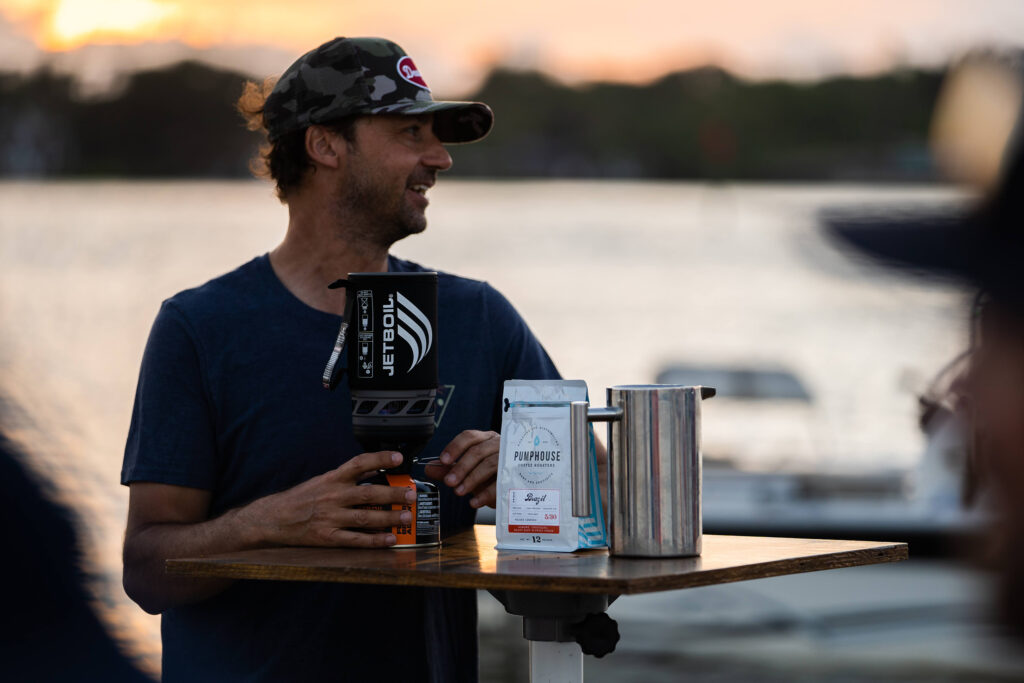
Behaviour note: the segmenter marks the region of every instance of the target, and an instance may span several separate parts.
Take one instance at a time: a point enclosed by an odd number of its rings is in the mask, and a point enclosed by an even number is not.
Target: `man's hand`
[[[492,431],[467,430],[459,434],[443,451],[440,458],[441,465],[428,465],[426,469],[428,476],[440,479],[460,496],[471,495],[470,505],[475,508],[495,505],[496,497],[496,477],[500,444],[500,435]]]
[[[415,502],[416,491],[381,485],[359,485],[359,481],[380,470],[402,463],[402,455],[390,452],[362,453],[336,469],[314,478],[285,491],[256,501],[243,509],[245,515],[259,531],[259,539],[265,544],[296,546],[379,547],[394,545],[397,541],[395,536],[385,529],[412,521],[409,511],[374,510],[360,509],[366,505],[391,505]]]

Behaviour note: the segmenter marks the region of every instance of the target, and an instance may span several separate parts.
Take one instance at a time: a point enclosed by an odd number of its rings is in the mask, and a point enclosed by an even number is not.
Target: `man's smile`
[[[427,191],[430,189],[431,185],[423,183],[419,184],[414,184],[407,187],[407,193],[411,195],[414,204],[423,208],[424,208],[430,203],[426,196]]]

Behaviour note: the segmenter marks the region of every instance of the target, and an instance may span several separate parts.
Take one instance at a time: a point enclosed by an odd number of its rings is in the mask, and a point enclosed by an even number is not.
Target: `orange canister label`
[[[397,545],[411,545],[416,543],[417,516],[416,503],[392,504],[392,510],[398,511],[409,510],[413,516],[408,524],[398,524],[391,529],[397,538]],[[386,478],[390,487],[403,487],[415,492],[416,488],[411,476],[403,474],[387,474]]]

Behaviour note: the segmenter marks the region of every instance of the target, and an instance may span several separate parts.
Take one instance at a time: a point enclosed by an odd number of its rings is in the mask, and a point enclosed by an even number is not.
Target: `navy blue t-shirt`
[[[307,307],[282,285],[265,254],[221,277],[165,301],[153,325],[142,362],[121,477],[122,484],[144,481],[206,489],[212,493],[210,517],[328,472],[362,451],[351,432],[351,399],[345,381],[332,393],[322,388],[320,378],[339,328],[340,317]],[[222,593],[202,602],[165,611],[162,620],[164,681],[329,680],[473,681],[477,676],[476,602],[473,591],[317,583],[238,581]],[[438,315],[439,387],[437,430],[422,456],[431,458],[464,429],[500,429],[500,398],[504,379],[558,378],[552,360],[508,301],[486,283],[439,273]],[[476,511],[447,487],[440,484],[442,529],[445,536],[473,525]],[[424,267],[389,256],[389,271],[423,271]]]

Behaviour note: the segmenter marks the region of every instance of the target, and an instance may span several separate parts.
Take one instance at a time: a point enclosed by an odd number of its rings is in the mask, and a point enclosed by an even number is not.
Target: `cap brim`
[[[862,208],[855,210],[829,209],[818,216],[827,236],[841,246],[851,246],[868,256],[886,264],[935,278],[973,281],[977,238],[972,233],[975,227],[975,215],[962,209],[921,209],[910,207],[884,207],[867,212]]]
[[[430,101],[387,106],[368,110],[367,114],[400,114],[405,115],[434,114],[434,131],[440,141],[449,144],[468,143],[481,140],[489,133],[493,125],[494,117],[492,110],[485,104],[478,102],[446,101]]]

